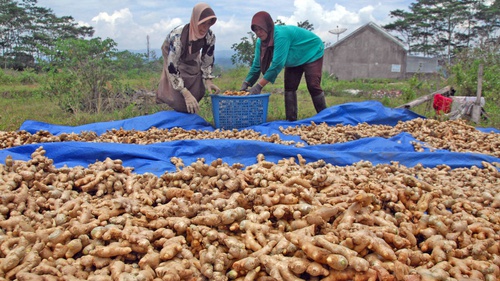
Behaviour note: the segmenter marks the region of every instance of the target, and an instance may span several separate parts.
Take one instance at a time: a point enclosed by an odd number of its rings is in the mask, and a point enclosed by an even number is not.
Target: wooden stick
[[[447,92],[450,91],[450,86],[447,86],[443,88],[430,94],[426,95],[414,100],[402,105],[395,107],[398,108],[406,108],[406,109],[419,105],[432,99],[433,99],[434,95],[437,94],[442,94]]]
[[[482,87],[483,75],[483,64],[480,64],[478,70],[478,76],[477,89],[476,100],[472,108],[471,120],[476,123],[479,123],[480,118],[482,109],[481,104]]]

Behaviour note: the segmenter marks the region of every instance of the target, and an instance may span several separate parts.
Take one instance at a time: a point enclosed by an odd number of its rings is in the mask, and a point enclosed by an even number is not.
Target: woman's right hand
[[[240,91],[246,91],[249,86],[249,83],[246,81],[245,80],[242,84],[241,89],[240,87]]]
[[[181,90],[181,94],[182,94],[185,100],[187,111],[190,113],[197,113],[199,110],[199,105],[197,100],[196,99],[187,88],[185,88]]]

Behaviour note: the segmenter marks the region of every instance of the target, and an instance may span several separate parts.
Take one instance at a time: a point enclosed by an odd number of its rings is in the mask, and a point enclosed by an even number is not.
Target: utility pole
[[[150,59],[150,46],[149,39],[149,35],[147,35],[147,60],[149,63]]]

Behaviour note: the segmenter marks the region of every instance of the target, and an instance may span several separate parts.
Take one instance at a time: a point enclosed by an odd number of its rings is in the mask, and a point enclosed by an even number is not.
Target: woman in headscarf
[[[162,52],[164,63],[158,90],[157,95],[157,103],[166,103],[175,110],[180,112],[197,113],[199,109],[199,102],[205,94],[206,89],[210,92],[218,93],[220,90],[212,81],[214,77],[212,74],[214,59],[215,35],[210,29],[217,19],[213,10],[207,3],[199,3],[194,6],[189,24],[178,27],[171,31],[165,40],[162,46]]]
[[[251,28],[258,38],[256,42],[255,57],[250,70],[240,90],[247,90],[248,87],[254,85],[249,91],[252,95],[261,93],[263,87],[270,82],[274,83],[276,78],[283,68],[285,69],[284,78],[284,90],[286,119],[290,121],[297,121],[297,96],[296,92],[300,83],[303,74],[305,74],[305,78],[308,90],[313,102],[315,109],[317,113],[326,108],[325,96],[321,86],[321,80],[324,48],[324,44],[320,38],[311,31],[295,26],[275,25],[270,15],[266,11],[262,11],[255,14],[252,19]],[[261,72],[264,76],[257,82],[260,76]]]

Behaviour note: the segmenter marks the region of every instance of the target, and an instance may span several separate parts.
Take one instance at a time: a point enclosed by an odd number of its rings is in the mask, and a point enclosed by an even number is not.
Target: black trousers
[[[323,57],[313,62],[302,65],[295,67],[286,67],[284,74],[284,91],[296,91],[300,83],[303,74],[305,74],[305,78],[308,90],[311,96],[314,97],[320,95],[323,91],[321,84]]]

